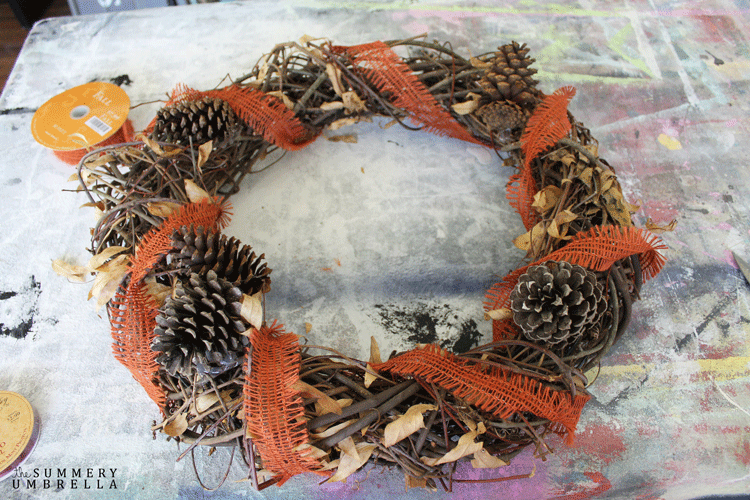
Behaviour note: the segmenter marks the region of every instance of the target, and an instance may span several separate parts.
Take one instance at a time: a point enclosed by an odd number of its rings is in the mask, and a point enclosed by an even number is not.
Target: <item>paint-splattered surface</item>
[[[239,2],[44,21],[32,30],[0,101],[0,389],[23,393],[42,416],[42,436],[23,470],[33,477],[0,483],[3,498],[408,498],[595,498],[686,499],[709,494],[750,492],[750,334],[749,287],[731,257],[732,250],[750,260],[750,137],[748,107],[750,13],[745,1],[503,2],[477,2]],[[175,462],[179,450],[161,437],[152,440],[149,428],[159,412],[111,353],[107,319],[86,302],[87,286],[69,283],[53,274],[49,261],[60,258],[82,265],[92,216],[66,181],[72,171],[34,143],[28,131],[34,110],[60,91],[95,79],[120,83],[136,104],[160,99],[179,81],[201,89],[215,87],[224,75],[242,76],[272,45],[308,34],[346,44],[414,36],[424,32],[467,54],[479,54],[513,39],[532,48],[544,91],[571,84],[579,89],[571,109],[600,142],[602,155],[615,167],[629,199],[642,205],[637,222],[679,220],[675,232],[665,234],[669,261],[665,270],[645,287],[627,335],[604,360],[581,421],[575,448],[553,441],[556,453],[541,463],[529,449],[505,469],[477,471],[461,466],[457,477],[476,480],[535,473],[532,478],[511,482],[455,483],[453,494],[404,489],[403,476],[373,467],[341,484],[318,486],[316,477],[298,477],[261,495],[251,491],[237,462],[219,493],[203,492],[188,460]],[[268,310],[299,334],[309,322],[313,340],[364,358],[370,335],[376,335],[384,353],[418,342],[435,342],[460,351],[488,339],[489,327],[481,318],[483,289],[518,264],[521,256],[509,243],[522,226],[503,198],[508,172],[493,154],[481,148],[373,123],[343,132],[358,134],[357,145],[320,141],[252,178],[245,192],[234,199],[235,218],[229,232],[266,253],[275,274]],[[223,475],[229,456],[221,450],[210,457],[200,451],[198,471],[209,487]],[[135,108],[130,117],[143,128],[158,104]]]

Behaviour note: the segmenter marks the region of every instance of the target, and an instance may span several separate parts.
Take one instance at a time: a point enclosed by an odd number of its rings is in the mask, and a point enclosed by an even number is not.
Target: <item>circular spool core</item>
[[[7,391],[0,391],[0,480],[5,479],[28,458],[36,445],[40,429],[40,418],[34,411],[30,403],[22,396],[16,393]]]
[[[115,134],[124,124],[129,113],[130,100],[126,92],[116,85],[104,82],[91,82],[65,91],[44,103],[34,114],[31,124],[31,132],[36,141],[46,147],[56,151],[70,151],[92,147]]]

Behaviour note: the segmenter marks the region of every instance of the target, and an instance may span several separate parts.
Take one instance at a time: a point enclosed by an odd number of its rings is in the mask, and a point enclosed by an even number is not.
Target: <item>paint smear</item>
[[[675,138],[662,133],[658,137],[658,142],[670,150],[677,150],[682,149],[682,145],[681,145],[680,141]]]

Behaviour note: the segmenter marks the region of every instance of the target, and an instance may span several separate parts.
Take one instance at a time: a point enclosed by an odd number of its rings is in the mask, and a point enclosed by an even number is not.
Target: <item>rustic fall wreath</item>
[[[624,333],[643,282],[657,274],[664,263],[659,239],[633,226],[630,214],[638,208],[626,202],[612,167],[598,155],[596,140],[566,109],[576,90],[566,86],[548,95],[538,89],[528,47],[512,42],[486,54],[465,59],[446,45],[414,39],[342,47],[309,39],[279,45],[261,58],[250,73],[225,87],[207,91],[179,87],[137,141],[101,148],[86,155],[77,166],[80,186],[100,214],[92,235],[90,271],[97,272],[91,295],[108,308],[116,355],[159,407],[164,419],[153,427],[188,446],[182,457],[199,445],[239,449],[254,487],[261,489],[307,471],[341,481],[368,462],[400,467],[409,486],[452,488],[456,462],[469,459],[474,467],[499,467],[531,444],[540,458],[552,451],[546,439],[554,433],[571,439],[588,395],[585,372],[596,365]],[[411,129],[420,129],[493,148],[517,173],[510,178],[507,197],[528,230],[514,241],[528,261],[486,292],[486,319],[493,321],[493,342],[458,355],[428,344],[382,361],[374,340],[369,361],[356,360],[325,347],[307,345],[277,322],[266,322],[263,296],[270,291],[270,269],[251,247],[221,233],[230,213],[227,198],[238,191],[242,181],[273,149],[296,150],[308,145],[325,130],[377,116],[389,117]]]

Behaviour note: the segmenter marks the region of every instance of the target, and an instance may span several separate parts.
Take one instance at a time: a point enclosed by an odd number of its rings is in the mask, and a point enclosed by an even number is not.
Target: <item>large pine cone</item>
[[[490,61],[492,65],[478,83],[493,101],[511,101],[530,109],[534,108],[541,94],[536,86],[539,82],[531,77],[538,71],[529,67],[536,60],[527,56],[529,50],[525,44],[521,45],[515,41],[498,48],[494,58]]]
[[[550,261],[544,264],[530,267],[520,278],[510,297],[513,320],[522,330],[525,337],[529,340],[536,343],[552,345],[575,341],[589,328],[597,324],[607,307],[602,285],[598,283],[596,275],[582,267],[563,261],[558,262]]]
[[[199,100],[178,103],[164,107],[157,112],[156,122],[151,136],[154,140],[189,146],[191,137],[193,145],[200,145],[210,140],[219,141],[225,138],[228,132],[236,126],[239,122],[236,115],[227,102],[220,99],[206,97]]]
[[[239,334],[247,329],[239,316],[243,296],[242,291],[227,281],[219,278],[214,271],[209,271],[204,278],[193,272],[186,283],[177,282],[174,297],[168,297],[163,308],[156,317],[155,337],[152,343],[152,350],[160,353],[155,360],[172,376],[180,375],[191,381],[195,372],[215,376],[240,365],[243,361],[245,347],[249,344],[247,337]]]
[[[169,254],[170,266],[174,268],[184,268],[203,276],[210,270],[239,288],[244,294],[253,295],[258,292],[266,293],[270,291],[271,280],[269,276],[271,270],[263,260],[264,254],[257,256],[249,245],[243,245],[234,237],[230,238],[217,232],[206,233],[202,226],[182,226],[179,231],[174,232],[172,238],[173,251]]]

